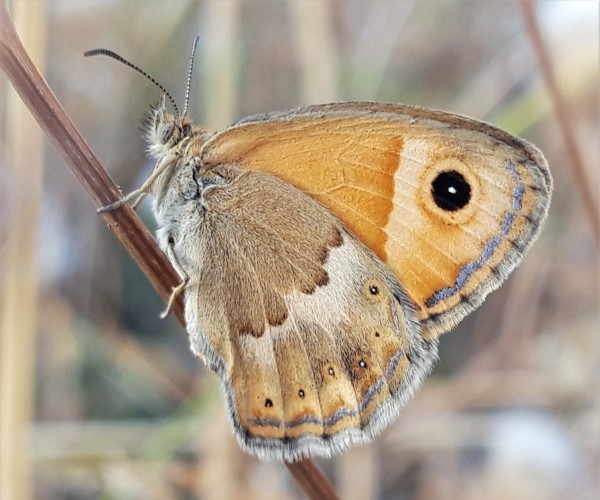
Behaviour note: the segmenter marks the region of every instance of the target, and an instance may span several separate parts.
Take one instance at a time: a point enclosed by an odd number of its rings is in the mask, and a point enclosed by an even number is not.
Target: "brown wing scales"
[[[263,173],[245,173],[234,179],[227,189],[214,189],[205,196],[207,211],[198,238],[203,258],[200,270],[190,269],[186,309],[195,313],[188,325],[195,348],[221,376],[238,441],[250,454],[266,459],[295,460],[312,455],[328,456],[352,444],[368,441],[389,422],[432,366],[436,348],[426,350],[413,311],[398,282],[372,252],[347,233],[327,210],[289,185]],[[413,367],[406,362],[408,354],[422,361]],[[247,200],[248,189],[253,191],[252,200]]]

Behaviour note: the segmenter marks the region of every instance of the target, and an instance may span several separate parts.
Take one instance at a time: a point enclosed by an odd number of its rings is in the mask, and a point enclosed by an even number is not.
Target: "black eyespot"
[[[331,367],[328,368],[328,373],[330,376],[334,376],[335,374],[335,372],[333,368]]]
[[[305,393],[303,389],[301,389],[298,391],[298,395],[302,400],[305,396]]]
[[[273,406],[273,403],[271,399],[267,398],[265,401],[265,407],[269,408]]]
[[[175,245],[175,240],[173,236],[171,235],[169,235],[168,238],[168,244],[172,246]]]
[[[362,368],[366,368],[367,366],[366,362],[364,360],[360,360],[359,362],[359,366]]]
[[[455,170],[442,172],[433,180],[431,187],[431,191],[435,204],[443,210],[450,211],[456,211],[461,209],[467,205],[471,198],[471,187],[463,175],[456,171]]]
[[[380,334],[377,330],[375,333],[375,337],[380,337]]]
[[[379,288],[377,286],[373,285],[372,284],[369,288],[370,293],[373,295],[377,295],[379,292]]]

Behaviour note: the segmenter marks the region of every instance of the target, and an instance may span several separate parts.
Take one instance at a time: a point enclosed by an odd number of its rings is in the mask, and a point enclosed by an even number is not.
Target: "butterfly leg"
[[[172,244],[167,247],[167,256],[173,267],[181,279],[182,280],[180,284],[173,288],[165,310],[159,315],[163,320],[168,316],[176,299],[185,289],[189,281],[189,276],[181,266],[174,252]]]
[[[130,206],[135,210],[147,195],[155,181],[166,169],[174,164],[174,161],[178,155],[167,155],[154,169],[151,175],[146,180],[141,187],[131,192],[121,199],[97,209],[97,213],[100,214],[115,210],[134,200]]]

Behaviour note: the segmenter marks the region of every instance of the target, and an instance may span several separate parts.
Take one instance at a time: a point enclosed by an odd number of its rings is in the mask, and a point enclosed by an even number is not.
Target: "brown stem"
[[[105,205],[120,198],[121,194],[116,186],[84,140],[27,54],[9,16],[4,0],[0,5],[0,65],[11,83],[36,120],[61,154],[79,181],[98,207]],[[104,218],[115,234],[124,245],[151,282],[163,299],[167,299],[173,286],[178,283],[178,277],[141,221],[129,207],[104,214]],[[172,309],[179,319],[183,319],[183,302],[179,301]]]
[[[97,207],[106,205],[120,198],[121,194],[116,186],[82,137],[29,57],[13,25],[5,0],[0,0],[0,65],[14,88],[44,131],[51,140]],[[173,287],[179,283],[178,275],[158,247],[154,239],[131,208],[126,206],[103,215],[109,227],[123,244],[163,299],[167,302]],[[332,485],[311,460],[286,465],[308,497],[315,499],[333,499],[338,498]],[[183,302],[180,297],[175,303],[172,310],[176,317],[184,324]]]
[[[600,246],[600,209],[598,205],[598,200],[594,194],[594,183],[590,181],[579,146],[575,137],[572,114],[567,101],[561,91],[554,73],[551,59],[535,18],[532,0],[519,0],[523,19],[531,42],[538,59],[539,65],[549,93],[554,106],[554,110],[558,124],[561,130],[569,164],[573,173],[575,182],[581,194],[584,207],[591,225],[592,232],[598,246]]]
[[[286,464],[286,465],[306,495],[313,500],[335,500],[339,498],[332,484],[325,475],[315,464],[312,460],[308,459],[292,464]]]

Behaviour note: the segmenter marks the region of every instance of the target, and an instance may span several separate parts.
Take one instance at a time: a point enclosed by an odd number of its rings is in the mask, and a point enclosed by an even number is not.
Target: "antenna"
[[[190,91],[193,72],[193,68],[195,56],[196,51],[199,39],[198,35],[194,36],[193,44],[190,59],[187,82],[186,85],[185,102],[183,114],[182,116],[186,116],[188,111],[188,107],[190,95]]]
[[[167,96],[175,111],[177,116],[180,116],[179,110],[171,94],[166,90],[164,86],[147,73],[135,65],[116,53],[114,51],[102,48],[85,51],[83,56],[87,57],[99,55],[103,55],[112,58],[133,69],[144,76],[160,89]],[[196,39],[194,42],[194,49],[192,53],[192,58],[195,51]],[[186,99],[186,111],[187,109],[187,97]],[[188,89],[188,95],[189,93],[189,87]],[[191,66],[190,71],[191,73]]]

